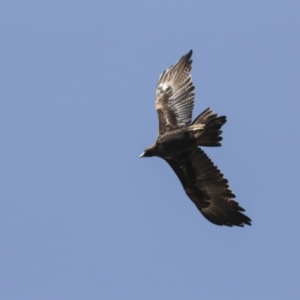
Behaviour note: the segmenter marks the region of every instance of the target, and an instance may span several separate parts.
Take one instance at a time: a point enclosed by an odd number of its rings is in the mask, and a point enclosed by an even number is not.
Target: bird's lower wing
[[[251,219],[242,213],[244,210],[237,202],[232,199],[235,197],[228,185],[228,181],[201,148],[195,147],[195,148],[170,159],[165,159],[177,175],[186,193],[207,220],[217,225],[234,226],[244,226],[244,224],[251,225]]]

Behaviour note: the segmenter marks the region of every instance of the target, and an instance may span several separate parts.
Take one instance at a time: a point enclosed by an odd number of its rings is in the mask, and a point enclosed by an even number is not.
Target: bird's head
[[[149,147],[150,148],[145,149],[143,153],[139,156],[140,158],[145,157],[152,157],[156,155],[156,147],[155,147],[156,145],[155,144]]]

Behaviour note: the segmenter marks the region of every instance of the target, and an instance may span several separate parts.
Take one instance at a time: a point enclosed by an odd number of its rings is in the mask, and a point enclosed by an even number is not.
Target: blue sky
[[[0,173],[0,299],[30,299],[298,299],[300,294],[299,217],[300,117],[300,34],[300,1],[60,1],[2,1],[0,15],[0,134],[1,138]],[[239,202],[253,221],[253,227],[237,228],[218,227],[205,220],[186,196],[177,177],[165,162],[157,158],[139,160],[138,155],[157,138],[157,117],[154,108],[155,87],[160,73],[190,50],[194,49],[192,74],[196,88],[194,116],[210,106],[219,114],[227,116],[228,121],[224,128],[222,148],[204,150],[226,176]]]

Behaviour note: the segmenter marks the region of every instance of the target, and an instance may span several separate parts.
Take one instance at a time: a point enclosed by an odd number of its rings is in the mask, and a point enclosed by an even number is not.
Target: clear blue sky
[[[300,1],[28,1],[3,1],[0,13],[0,188],[0,300],[50,299],[217,299],[300,299],[299,191],[300,117]],[[154,106],[155,88],[159,74],[191,49],[195,50],[192,74],[196,88],[195,116],[208,107],[229,119],[224,128],[222,148],[205,150],[226,176],[239,201],[253,221],[253,227],[237,228],[218,227],[205,220],[185,194],[177,177],[165,162],[157,158],[139,159],[139,154],[156,139],[158,123]]]

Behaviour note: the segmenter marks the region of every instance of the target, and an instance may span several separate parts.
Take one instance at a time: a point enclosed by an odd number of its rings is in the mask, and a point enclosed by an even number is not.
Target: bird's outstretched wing
[[[176,156],[171,159],[165,159],[172,168],[179,178],[186,193],[207,220],[217,225],[234,226],[244,226],[244,224],[251,225],[251,219],[242,213],[245,210],[234,200],[235,196],[229,187],[228,182],[220,171],[200,148],[196,147],[195,148]]]
[[[167,131],[182,127],[191,123],[193,106],[194,106],[194,87],[190,73],[192,61],[191,58],[192,54],[192,50],[187,54],[185,55],[171,67],[166,70],[160,75],[156,91],[156,97],[155,106],[158,114],[159,124],[159,134],[161,135]]]

